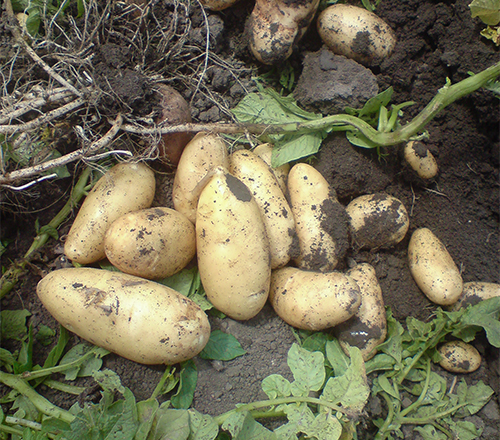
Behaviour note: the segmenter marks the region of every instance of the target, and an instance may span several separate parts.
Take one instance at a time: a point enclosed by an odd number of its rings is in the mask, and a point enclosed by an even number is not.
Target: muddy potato
[[[286,266],[292,255],[294,242],[296,238],[294,218],[291,209],[272,172],[268,165],[253,152],[246,150],[240,150],[233,153],[230,157],[230,173],[244,183],[251,192],[260,209],[265,226],[270,245],[271,269]]]
[[[456,311],[461,308],[465,308],[469,305],[475,305],[484,300],[500,296],[500,284],[485,282],[469,282],[463,284],[463,291],[457,302],[453,305],[452,310]]]
[[[375,14],[363,8],[351,5],[337,4],[328,7],[318,16],[318,33],[327,47],[336,54],[345,56],[365,65],[378,65],[393,52],[396,42],[396,38],[394,33],[387,23]]]
[[[288,179],[288,189],[291,207],[295,221],[296,229],[301,254],[293,260],[301,269],[325,272],[332,271],[344,256],[348,248],[348,218],[344,208],[337,200],[336,195],[322,175],[310,165],[302,163],[298,163],[291,168]]]
[[[268,164],[276,178],[281,189],[284,194],[287,194],[287,183],[290,166],[288,163],[277,167],[272,167],[272,156],[273,146],[269,143],[259,145],[252,151],[263,160]]]
[[[235,177],[218,168],[200,196],[197,211],[196,226],[198,266],[201,280],[208,298],[217,309],[234,319],[245,320],[252,318],[261,310],[267,300],[270,282],[270,248],[263,219],[259,208],[249,189]]]
[[[481,363],[481,357],[476,348],[471,345],[459,340],[446,342],[437,349],[442,358],[439,363],[441,367],[452,373],[470,373],[477,370]]]
[[[216,167],[221,166],[226,169],[229,167],[227,148],[222,138],[217,135],[204,133],[198,133],[186,146],[180,159],[174,179],[172,194],[173,202],[175,209],[183,214],[194,224],[196,220],[196,212],[198,201],[200,194],[210,177],[210,172]]]
[[[201,4],[207,8],[214,11],[218,11],[223,10],[233,5],[239,1],[240,0],[200,0]]]
[[[192,301],[170,288],[154,282],[130,275],[105,270],[90,268],[67,268],[51,272],[38,283],[37,290],[38,296],[51,315],[66,328],[88,341],[133,361],[144,364],[174,364],[192,358],[204,348],[210,336],[210,327],[206,314]]]
[[[442,242],[427,228],[421,228],[414,231],[410,240],[408,251],[408,255],[410,271],[415,281],[424,294],[433,302],[440,305],[450,305],[455,303],[459,298],[463,290],[463,282],[459,271],[451,256]]]
[[[393,246],[401,241],[404,237],[409,227],[409,216],[402,202],[396,198],[384,193],[375,193],[375,194],[360,196],[351,201],[346,208],[347,213],[350,219],[349,223],[353,247],[360,249],[365,247],[371,249],[387,248]]]
[[[429,150],[425,146],[422,142],[414,141],[410,141],[405,145],[404,152],[404,157],[409,166],[413,169],[420,178],[425,179],[433,179],[439,172],[437,161]]]
[[[376,347],[384,341],[387,334],[387,326],[386,313],[382,294],[382,290],[379,284],[375,270],[370,264],[362,263],[349,270],[346,274],[355,281],[360,289],[361,301],[359,308],[354,316],[339,325],[335,328],[335,332],[341,346],[345,353],[349,355],[348,346],[355,346],[359,348],[365,361],[371,359],[376,353]]]
[[[286,267],[272,271],[269,300],[276,313],[287,323],[297,328],[314,331],[318,331],[333,327],[345,321],[355,314],[359,307],[361,297],[359,287],[353,279],[339,272],[320,273],[302,270],[290,267]]]
[[[113,167],[101,177],[85,199],[66,238],[64,248],[65,255],[72,261],[82,264],[87,264],[95,262],[105,257],[104,244],[104,236],[110,224],[119,217],[127,213],[150,207],[153,201],[155,190],[155,179],[153,171],[143,163],[122,163]]]
[[[123,272],[149,279],[159,279],[168,277],[182,270],[192,259],[195,255],[196,249],[196,241],[194,225],[182,214],[172,209],[161,207],[156,207],[130,213],[120,217],[111,224],[105,236],[105,252],[108,259],[112,264]]]

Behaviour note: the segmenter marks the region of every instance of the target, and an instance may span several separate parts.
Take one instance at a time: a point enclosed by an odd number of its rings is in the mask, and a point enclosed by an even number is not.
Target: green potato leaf
[[[287,363],[294,377],[294,381],[291,385],[291,391],[294,396],[307,396],[310,391],[319,391],[323,386],[325,379],[324,355],[319,352],[311,352],[294,343],[288,352]]]
[[[245,411],[245,412],[234,413],[227,418],[222,425],[222,429],[229,432],[232,440],[277,440],[276,434],[275,434],[263,426],[254,419],[249,412]]]
[[[225,333],[220,330],[214,330],[211,334],[208,342],[204,348],[198,356],[204,359],[227,361],[234,359],[247,353],[241,346],[237,339],[233,335]]]
[[[172,396],[171,401],[172,406],[177,409],[188,409],[192,403],[197,382],[198,376],[196,365],[192,359],[181,363],[181,367],[178,391]]]
[[[22,309],[24,310],[2,310],[0,314],[1,322],[1,339],[11,339],[21,341],[26,337],[28,330],[26,324],[26,318],[32,315],[28,310]]]
[[[492,26],[496,26],[500,21],[500,0],[473,0],[469,5],[472,17],[478,17],[486,24]]]

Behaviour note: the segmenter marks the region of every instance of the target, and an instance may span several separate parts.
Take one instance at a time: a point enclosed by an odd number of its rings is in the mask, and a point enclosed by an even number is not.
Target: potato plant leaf
[[[102,364],[102,356],[108,353],[107,351],[98,347],[92,346],[85,344],[78,344],[69,350],[60,361],[60,365],[68,364],[75,361],[90,352],[94,352],[95,356],[89,356],[84,362],[79,365],[67,370],[64,372],[66,380],[74,380],[78,377],[86,377],[91,376],[101,368]]]
[[[323,386],[325,379],[324,357],[322,353],[318,352],[311,352],[302,348],[297,344],[293,344],[288,353],[287,363],[292,373],[295,380],[291,385],[291,391],[294,396],[304,396],[308,395],[310,391],[319,391]]]
[[[246,352],[234,336],[230,334],[225,333],[220,330],[214,330],[211,334],[208,342],[204,348],[198,356],[204,359],[227,361],[234,359],[245,354]]]
[[[190,430],[190,434],[187,440],[214,440],[217,436],[219,431],[219,427],[211,416],[202,414],[197,411],[193,409],[188,410],[189,416]]]
[[[177,409],[188,409],[192,403],[197,382],[198,376],[196,365],[192,359],[181,363],[181,367],[178,390],[172,397],[171,402],[172,406]]]
[[[1,339],[11,339],[21,341],[26,337],[27,333],[26,318],[32,315],[28,310],[23,309],[21,310],[3,310],[0,312],[1,326]]]
[[[277,374],[273,374],[266,377],[262,382],[262,389],[265,393],[270,399],[275,399],[279,397],[287,397],[292,394],[290,382],[282,376]]]
[[[472,17],[478,17],[486,24],[492,26],[496,26],[500,21],[500,0],[473,0],[469,5]]]
[[[259,423],[251,416],[249,412],[245,411],[246,412],[240,412],[234,413],[223,422],[222,429],[229,432],[232,440],[277,440],[276,434],[266,428]]]

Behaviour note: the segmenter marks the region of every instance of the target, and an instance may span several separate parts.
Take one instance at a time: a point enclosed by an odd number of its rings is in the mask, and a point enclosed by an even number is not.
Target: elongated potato
[[[424,294],[433,302],[440,305],[450,305],[455,303],[459,298],[463,290],[463,282],[459,271],[451,256],[442,242],[427,228],[421,228],[414,231],[410,240],[408,250],[408,254],[410,271],[415,281]]]
[[[253,152],[246,150],[240,150],[233,153],[230,157],[230,173],[244,183],[250,190],[261,211],[270,245],[271,259],[271,269],[285,266],[291,258],[294,241],[296,238],[294,217],[286,199],[268,165]]]
[[[206,184],[209,178],[208,174],[217,166],[221,166],[227,169],[229,165],[226,145],[221,137],[212,134],[202,133],[198,133],[186,146],[180,159],[174,179],[172,192],[173,202],[175,209],[183,214],[194,224],[196,220],[196,211],[199,197],[202,190]]]
[[[259,208],[249,189],[238,179],[219,168],[202,192],[199,199],[196,222],[198,266],[201,280],[208,298],[216,308],[234,319],[245,320],[252,318],[262,309],[268,297],[270,282],[270,249],[265,227]]]
[[[383,298],[382,294],[382,290],[379,284],[375,270],[371,265],[364,263],[356,266],[348,271],[347,275],[355,281],[360,289],[361,301],[359,308],[355,315],[335,328],[335,332],[342,348],[347,355],[349,355],[348,346],[355,346],[359,348],[365,361],[371,359],[376,353],[376,347],[384,341],[387,334],[387,323]]]
[[[408,141],[404,148],[404,159],[420,178],[425,179],[432,179],[438,174],[439,168],[436,160],[432,154],[421,141]]]
[[[272,167],[272,156],[273,146],[269,143],[264,143],[266,144],[261,144],[256,147],[252,151],[264,161],[268,164],[277,180],[282,192],[286,195],[288,190],[287,187],[287,183],[290,166],[288,163],[277,167]]]
[[[471,345],[459,340],[454,341],[450,341],[443,344],[438,348],[438,352],[442,357],[439,363],[441,367],[452,373],[470,373],[477,370],[480,366],[481,362],[481,356],[477,349]]]
[[[105,257],[104,244],[104,236],[110,224],[119,217],[127,213],[150,207],[153,201],[155,190],[155,179],[153,171],[143,163],[122,163],[113,167],[101,177],[84,201],[65,240],[64,250],[65,254],[70,260],[82,264],[92,263]]]
[[[144,364],[174,364],[192,358],[202,350],[208,341],[210,334],[210,327],[206,314],[192,301],[174,290],[160,284],[127,274],[92,268],[69,268],[53,271],[40,281],[37,287],[37,294],[46,308],[61,325],[90,342],[136,362]]]
[[[464,309],[469,305],[475,305],[484,300],[500,296],[500,284],[484,282],[469,282],[463,284],[463,291],[458,301],[453,305],[452,310],[458,310],[463,307]]]
[[[123,272],[149,279],[159,279],[168,277],[182,270],[192,259],[195,255],[196,249],[196,241],[194,225],[182,214],[172,209],[159,207],[137,211],[121,216],[111,224],[105,236],[105,252],[108,259],[112,264]]]
[[[335,192],[331,189],[327,182],[319,172],[311,166],[303,163],[298,163],[290,170],[288,181],[290,204],[295,221],[300,250],[300,256],[294,259],[299,268],[324,272],[332,271],[344,256],[349,246],[348,239],[348,218],[344,208],[337,200]]]
[[[360,289],[353,279],[339,272],[322,273],[306,271],[290,267],[285,267],[272,272],[269,300],[276,313],[287,323],[297,328],[314,331],[318,331],[333,327],[345,321],[355,314],[360,304]]]

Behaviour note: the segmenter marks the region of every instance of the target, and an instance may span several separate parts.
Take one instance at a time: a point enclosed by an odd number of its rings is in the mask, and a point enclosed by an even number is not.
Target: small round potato
[[[409,166],[413,169],[420,178],[425,179],[433,179],[439,172],[437,161],[429,150],[425,146],[422,142],[414,141],[409,141],[404,148],[404,157]]]
[[[365,248],[373,249],[386,248],[393,246],[401,241],[404,237],[409,227],[409,217],[405,207],[401,201],[394,197],[384,193],[376,193],[374,194],[361,196],[351,201],[347,207],[346,210],[350,218],[350,223],[351,237],[354,247],[358,249]]]
[[[261,212],[249,189],[239,180],[219,167],[214,171],[214,175],[202,192],[199,199],[196,222],[197,248],[198,266],[201,280],[208,298],[216,308],[235,320],[246,320],[255,316],[266,303],[269,291],[271,270],[270,265],[270,246]]]
[[[182,270],[195,256],[196,248],[195,226],[182,214],[172,209],[161,207],[156,207],[127,214],[114,221],[109,228],[105,237],[105,250],[107,258],[112,264],[123,272],[149,279],[159,279],[168,277]]]
[[[273,145],[269,143],[260,144],[252,151],[268,164],[276,178],[281,189],[283,194],[287,195],[287,183],[290,165],[287,163],[276,168],[272,166],[272,157]]]
[[[387,334],[387,322],[381,286],[380,288],[375,270],[372,266],[366,263],[362,263],[349,270],[346,274],[355,281],[360,289],[361,301],[359,308],[353,317],[335,327],[335,332],[342,348],[347,355],[349,355],[348,346],[355,346],[359,348],[365,361],[371,359],[376,353],[376,347],[384,341]]]
[[[322,40],[330,50],[339,55],[343,55],[362,64],[371,66],[380,64],[383,60],[391,55],[396,43],[396,38],[394,33],[387,23],[375,14],[363,8],[351,5],[337,4],[328,7],[321,13],[318,19],[318,32]]]
[[[459,340],[444,343],[437,349],[442,358],[439,363],[441,367],[450,372],[455,373],[470,373],[476,371],[479,367],[481,363],[481,358],[480,354],[474,346]]]
[[[51,272],[38,283],[37,290],[38,297],[54,318],[64,327],[92,343],[133,361],[144,364],[174,364],[194,357],[204,348],[210,336],[210,326],[206,314],[194,302],[169,287],[131,275],[93,268],[67,268]]]
[[[215,167],[221,166],[226,169],[229,167],[227,149],[226,145],[220,136],[212,134],[202,133],[198,133],[186,146],[180,159],[174,179],[172,194],[173,202],[175,209],[183,214],[194,224],[196,220],[196,211],[199,197],[201,192],[211,176],[210,174]]]
[[[293,259],[300,269],[326,272],[333,271],[345,254],[349,246],[348,237],[348,218],[344,208],[338,201],[335,193],[321,174],[313,167],[304,163],[296,163],[289,172],[288,187],[291,207],[295,221],[300,250],[299,257]]]
[[[104,174],[87,196],[82,205],[66,238],[64,248],[65,255],[72,261],[82,264],[89,264],[105,258],[104,243],[104,236],[111,223],[119,217],[127,213],[151,207],[155,192],[155,181],[154,172],[143,163],[123,163],[114,166]]]
[[[359,307],[361,295],[359,287],[353,279],[339,272],[320,273],[302,270],[290,267],[285,267],[272,272],[269,300],[276,313],[287,323],[297,328],[314,331],[318,331],[333,327],[345,321],[355,314]]]
[[[410,271],[415,281],[424,294],[433,302],[440,305],[450,305],[455,303],[459,298],[463,290],[463,282],[459,271],[451,256],[442,242],[427,228],[421,228],[414,231],[410,240],[408,250],[408,254]]]
[[[500,284],[484,282],[469,282],[463,284],[463,290],[462,294],[457,302],[453,305],[452,310],[458,310],[461,308],[465,308],[469,305],[475,305],[481,302],[481,301],[500,296]]]

